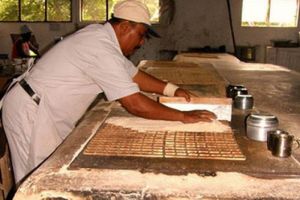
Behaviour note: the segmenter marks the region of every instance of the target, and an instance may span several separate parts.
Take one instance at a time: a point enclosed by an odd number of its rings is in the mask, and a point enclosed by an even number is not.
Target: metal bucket
[[[247,109],[251,109],[253,108],[254,100],[252,96],[252,95],[247,94],[245,95],[237,95],[234,99],[234,107],[238,109],[246,110]]]
[[[268,150],[272,151],[274,145],[274,141],[276,136],[281,134],[285,134],[288,135],[288,132],[282,131],[284,130],[276,129],[278,130],[270,131],[266,134],[268,134],[267,139],[267,146]]]
[[[273,115],[264,113],[265,114],[259,113],[252,113],[247,117],[246,124],[246,133],[248,138],[258,141],[262,141],[263,142],[267,141],[267,134],[269,131],[273,131],[277,129],[279,123],[277,117]]]
[[[232,98],[234,98],[234,90],[238,88],[246,88],[242,85],[238,84],[229,84],[226,88],[226,93],[227,97]]]
[[[276,156],[277,157],[284,157],[282,158],[288,157],[290,156],[292,152],[292,148],[293,144],[294,136],[286,134],[276,134],[274,138],[272,150],[272,155]]]

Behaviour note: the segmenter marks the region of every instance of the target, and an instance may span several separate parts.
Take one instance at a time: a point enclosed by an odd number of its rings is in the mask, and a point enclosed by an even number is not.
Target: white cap
[[[156,37],[160,37],[159,36],[150,26],[151,26],[150,17],[150,13],[148,7],[143,3],[139,0],[124,0],[116,3],[114,7],[113,16],[117,18],[123,19],[139,23],[143,23],[143,24],[147,25],[148,31],[150,34]]]
[[[31,29],[28,25],[25,25],[21,26],[20,30],[21,28],[21,34],[29,33],[33,31]]]

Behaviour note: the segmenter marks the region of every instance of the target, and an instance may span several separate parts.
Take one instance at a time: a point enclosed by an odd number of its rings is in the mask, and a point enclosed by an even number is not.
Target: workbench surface
[[[204,198],[215,199],[261,199],[265,198],[300,199],[299,191],[300,187],[299,171],[299,150],[294,150],[292,156],[286,159],[273,157],[266,149],[266,143],[251,141],[245,136],[244,127],[244,118],[250,111],[233,110],[232,128],[239,144],[248,159],[244,161],[220,161],[219,165],[214,164],[210,161],[205,160],[193,162],[193,168],[199,167],[199,171],[191,171],[185,169],[184,173],[172,174],[152,170],[131,169],[119,167],[113,168],[97,167],[97,161],[93,167],[86,167],[77,163],[82,151],[113,109],[119,106],[115,103],[108,103],[99,98],[87,112],[78,125],[53,155],[32,174],[26,180],[20,187],[16,194],[14,199],[122,199],[200,199]],[[247,87],[250,93],[254,96],[255,106],[254,110],[260,110],[269,112],[277,116],[280,123],[279,127],[298,137],[300,136],[299,130],[300,114],[300,74],[275,65],[253,64],[241,63],[233,59],[218,60],[214,57],[208,57],[186,56],[184,63],[192,60],[195,64],[210,63],[228,82],[243,84]],[[76,168],[71,166],[77,161]],[[174,166],[185,166],[178,163]],[[242,164],[237,162],[244,162],[248,164]]]

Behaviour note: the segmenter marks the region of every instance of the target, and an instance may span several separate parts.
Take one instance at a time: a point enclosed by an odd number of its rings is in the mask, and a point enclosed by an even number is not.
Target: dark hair
[[[114,15],[112,14],[110,19],[107,21],[111,24],[117,24],[125,20],[118,18],[114,17]]]
[[[108,21],[111,25],[118,24],[124,21],[127,21],[131,23],[129,24],[132,24],[134,26],[139,23],[128,20],[115,17],[114,16],[113,14],[112,14],[110,19]]]
[[[108,22],[112,25],[115,25],[120,23],[124,21],[126,21],[130,22],[130,23],[133,27],[139,23],[128,20],[115,17],[114,16],[112,13],[110,20],[109,18]],[[146,38],[149,39],[150,37],[150,36],[148,32],[147,31]]]

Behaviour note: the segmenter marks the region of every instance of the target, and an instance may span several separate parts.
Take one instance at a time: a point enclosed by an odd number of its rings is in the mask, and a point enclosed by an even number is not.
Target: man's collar
[[[116,35],[115,31],[112,26],[109,22],[107,22],[104,24],[104,28],[110,33],[109,35],[114,43],[117,44],[118,48],[119,46],[120,53],[121,53],[123,54],[118,40]]]

